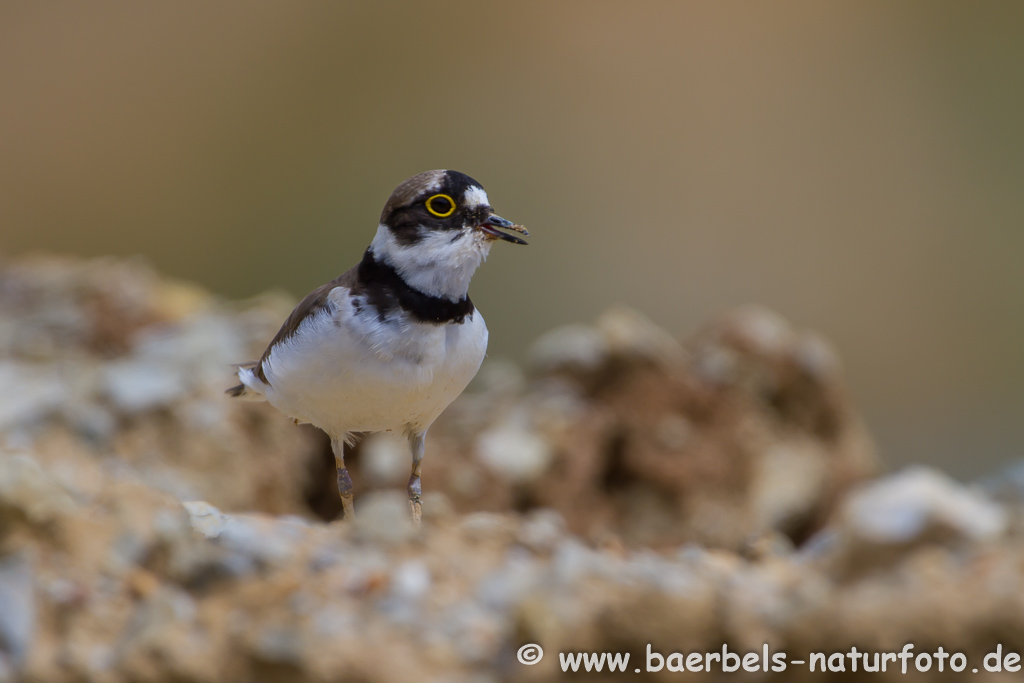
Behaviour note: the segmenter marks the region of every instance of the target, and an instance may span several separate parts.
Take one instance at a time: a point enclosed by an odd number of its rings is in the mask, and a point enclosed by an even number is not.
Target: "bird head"
[[[383,209],[377,234],[371,247],[375,257],[392,265],[409,284],[427,293],[456,300],[466,295],[471,275],[486,257],[493,243],[500,241],[526,245],[526,241],[512,232],[528,235],[526,229],[495,214],[484,189],[478,182],[461,172],[449,170],[432,170],[413,176],[396,187]]]
[[[502,240],[517,244],[526,244],[525,240],[503,230],[512,230],[528,236],[524,228],[495,214],[484,189],[476,180],[458,171],[446,170],[432,170],[413,176],[396,187],[382,211],[380,223],[388,228],[401,243],[412,244],[440,234],[454,240],[468,237],[490,241]]]

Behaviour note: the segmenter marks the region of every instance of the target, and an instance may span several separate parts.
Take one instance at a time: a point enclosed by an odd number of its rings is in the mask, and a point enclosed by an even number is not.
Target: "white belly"
[[[333,304],[303,322],[296,334],[273,349],[263,368],[270,385],[265,391],[266,398],[281,411],[297,419],[318,426],[336,439],[352,432],[400,431],[423,432],[461,392],[478,371],[485,353],[488,333],[483,318],[477,310],[460,324],[435,325],[410,321],[403,316],[393,316],[380,322],[372,312],[355,313],[343,288],[331,296]]]

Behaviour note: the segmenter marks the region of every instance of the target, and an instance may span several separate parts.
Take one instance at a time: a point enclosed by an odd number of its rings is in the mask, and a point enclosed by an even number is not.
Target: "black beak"
[[[524,228],[496,215],[492,214],[486,218],[482,224],[478,226],[479,229],[490,236],[516,244],[527,245],[526,241],[516,236],[498,230],[498,228],[519,232],[525,235],[529,235],[528,231]]]

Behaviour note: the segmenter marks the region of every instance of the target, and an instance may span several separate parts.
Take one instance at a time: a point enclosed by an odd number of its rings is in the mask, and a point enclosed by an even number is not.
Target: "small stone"
[[[223,513],[216,507],[204,501],[188,501],[181,503],[189,515],[193,529],[202,534],[207,538],[215,538],[223,531],[228,520],[228,516]]]
[[[739,356],[736,351],[717,344],[709,343],[697,348],[692,359],[692,368],[695,375],[704,381],[714,385],[725,386],[735,381],[740,363]]]
[[[819,531],[806,541],[794,555],[793,559],[797,562],[803,563],[821,560],[835,553],[841,544],[841,534],[837,529],[827,528]]]
[[[480,468],[473,463],[469,462],[452,472],[450,479],[451,486],[455,493],[462,496],[470,498],[476,497],[479,493],[483,482],[483,474]]]
[[[27,364],[0,360],[0,386],[17,389],[0,392],[0,431],[39,421],[62,405],[66,397],[65,388],[54,371],[36,368]]]
[[[385,433],[369,434],[363,441],[360,448],[361,467],[366,477],[367,483],[384,486],[402,484],[409,478],[411,463],[411,456],[408,442],[394,435]]]
[[[185,396],[186,390],[180,371],[173,366],[149,362],[144,360],[127,360],[109,364],[105,369],[103,383],[105,392],[119,409],[129,413],[141,412],[168,405]]]
[[[599,316],[595,323],[596,328],[600,332],[612,354],[628,358],[644,358],[666,366],[678,366],[685,360],[686,354],[680,342],[648,318],[636,310],[620,306],[608,309]]]
[[[459,526],[461,533],[469,540],[475,541],[494,540],[503,542],[514,537],[516,528],[514,522],[504,515],[487,512],[477,512],[466,515],[462,520]]]
[[[17,669],[23,662],[31,643],[35,625],[36,613],[34,594],[32,561],[26,553],[12,553],[0,559],[0,652],[4,653]]]
[[[871,484],[851,495],[845,507],[844,518],[849,529],[857,536],[865,540],[878,543],[907,543],[920,537],[932,529],[950,531],[963,538],[976,541],[991,540],[1003,534],[1008,525],[1008,516],[1004,508],[978,492],[967,488],[942,473],[927,467],[917,466]]]
[[[430,573],[425,563],[418,560],[403,562],[392,573],[390,585],[392,594],[395,598],[403,600],[414,601],[421,599],[429,592],[432,583]]]
[[[93,442],[106,443],[114,436],[117,428],[117,420],[109,409],[95,404],[72,403],[64,406],[64,417],[76,430],[79,434]]]
[[[26,455],[16,455],[0,452],[0,517],[7,509],[19,511],[32,524],[46,524],[55,522],[65,515],[74,513],[77,508],[70,495],[40,467],[36,460]]]
[[[503,624],[498,615],[490,610],[486,610],[482,606],[467,601],[451,606],[440,621],[440,627],[449,639],[463,661],[470,662],[483,662],[494,655],[501,643],[504,633]]]
[[[602,335],[592,327],[581,324],[563,325],[548,332],[536,340],[529,350],[530,363],[538,370],[548,372],[562,367],[584,371],[593,371],[604,363],[610,351],[608,343]]]
[[[560,582],[567,585],[572,584],[589,574],[593,574],[600,564],[599,554],[574,538],[566,538],[556,548],[552,563],[552,570]]]
[[[775,530],[771,530],[748,539],[743,548],[743,555],[747,558],[754,561],[760,561],[770,558],[781,558],[790,556],[794,550],[794,544],[789,537]]]
[[[795,339],[795,333],[787,321],[776,313],[766,308],[758,306],[745,306],[731,313],[726,322],[726,327],[741,345],[744,348],[759,354],[770,355],[781,354],[792,345]]]
[[[282,564],[292,558],[298,545],[310,530],[308,524],[295,517],[274,517],[258,514],[226,515],[204,501],[191,501],[183,504],[188,512],[194,529],[210,539],[216,539],[221,546],[259,564]]]
[[[565,519],[558,511],[547,509],[532,511],[519,529],[518,539],[520,543],[534,551],[551,551],[557,544],[566,535],[566,528]]]
[[[489,429],[479,436],[476,446],[478,459],[494,473],[512,482],[520,483],[534,480],[545,472],[552,459],[551,449],[547,442],[528,426],[528,420],[521,412],[509,417],[503,422]]]
[[[760,531],[775,527],[809,513],[818,501],[828,475],[828,460],[814,442],[807,440],[794,440],[790,442],[781,441],[766,448],[760,459],[754,462],[754,474],[750,492],[750,506]]]
[[[183,422],[188,429],[203,432],[218,432],[228,420],[228,413],[226,404],[223,400],[201,399],[187,403],[181,413]]]
[[[355,529],[358,537],[367,540],[388,543],[404,542],[415,534],[411,519],[408,498],[402,493],[395,491],[379,491],[365,494],[357,502]]]
[[[260,631],[255,637],[252,646],[255,654],[261,661],[299,666],[303,663],[303,643],[300,634],[291,629],[284,628],[277,626],[268,626]]]
[[[422,515],[424,520],[437,521],[450,518],[455,514],[455,510],[449,498],[443,493],[439,491],[428,491],[422,495]]]
[[[1000,468],[995,472],[982,477],[978,482],[979,486],[987,493],[998,501],[1013,505],[1019,505],[1024,502],[1024,460],[1015,460]]]
[[[841,365],[838,355],[830,343],[818,334],[810,332],[803,332],[799,337],[793,350],[793,356],[798,366],[811,377],[820,381],[835,378],[841,372]]]
[[[524,387],[526,382],[522,371],[516,363],[507,359],[495,359],[487,358],[467,389],[467,394],[513,395],[521,391]]]
[[[655,587],[660,591],[675,595],[696,595],[704,585],[696,571],[685,563],[673,562],[649,551],[642,551],[634,554],[625,567],[625,571],[640,583]]]
[[[510,551],[503,566],[484,577],[478,584],[476,590],[477,598],[485,605],[493,609],[504,610],[515,605],[536,592],[538,566],[529,555],[520,549],[521,555]]]
[[[50,600],[53,604],[61,606],[72,606],[84,603],[87,596],[87,591],[82,585],[69,579],[61,578],[57,578],[45,583],[41,586],[44,596]]]
[[[321,637],[334,640],[353,639],[358,637],[364,625],[357,614],[341,612],[332,605],[319,610],[313,615],[311,620],[314,632]]]

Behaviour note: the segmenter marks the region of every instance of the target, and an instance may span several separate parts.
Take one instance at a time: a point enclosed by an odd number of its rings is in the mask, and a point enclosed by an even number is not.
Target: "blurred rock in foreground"
[[[557,509],[565,518],[571,530],[594,540],[613,534],[631,544],[658,545],[691,541],[731,549],[767,531],[780,531],[799,544],[821,526],[832,511],[838,495],[876,470],[872,445],[844,390],[837,358],[824,341],[810,333],[797,331],[769,311],[752,308],[730,313],[682,345],[634,311],[612,308],[592,326],[573,325],[552,331],[534,343],[530,379],[519,379],[514,368],[486,368],[480,381],[486,388],[453,405],[431,434],[433,450],[423,469],[431,490],[443,490],[459,511]]]
[[[223,393],[230,376],[230,365],[260,355],[264,339],[275,333],[281,317],[291,309],[287,302],[260,301],[241,312],[189,285],[163,280],[141,263],[108,259],[87,261],[47,258],[0,264],[0,384],[17,389],[0,394],[0,433],[7,443],[28,447],[81,502],[95,496],[102,480],[113,474],[130,475],[156,489],[181,499],[209,499],[226,508],[297,514],[308,512],[303,498],[310,461],[319,450],[321,442],[313,429],[297,429],[267,405],[227,401]]]
[[[229,401],[222,392],[231,382],[230,363],[256,357],[290,307],[269,297],[240,307],[159,277],[135,261],[46,259],[0,265],[0,435],[0,681],[126,681],[536,681],[561,679],[559,651],[630,652],[630,668],[644,668],[647,644],[659,652],[774,652],[805,660],[811,652],[898,651],[909,642],[920,652],[963,652],[976,668],[997,643],[1007,652],[1024,650],[1024,561],[1019,502],[1002,502],[923,467],[871,481],[876,465],[868,437],[846,395],[835,355],[823,341],[760,309],[737,310],[682,344],[631,310],[610,310],[594,324],[556,329],[535,343],[529,372],[495,362],[433,428],[425,461],[425,525],[416,533],[404,514],[408,456],[385,438],[366,439],[352,454],[359,519],[324,523],[337,512],[323,438],[260,404]],[[515,652],[525,643],[540,643],[547,654],[535,667],[518,663]],[[892,664],[887,674],[863,674],[872,681],[904,678]],[[785,680],[819,676],[792,664]]]

